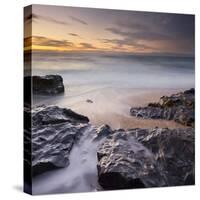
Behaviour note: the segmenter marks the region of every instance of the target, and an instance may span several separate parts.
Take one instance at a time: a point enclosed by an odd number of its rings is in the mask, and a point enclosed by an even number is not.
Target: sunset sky
[[[102,9],[79,8],[56,6],[48,6],[34,5],[32,8],[32,15],[29,9],[25,10],[25,50],[29,50],[31,49],[39,51],[73,51],[86,52],[91,51],[100,52],[123,52],[144,54],[148,53],[175,54],[194,55],[194,15],[167,14],[163,13],[140,12]],[[32,38],[30,34],[31,21],[32,23]]]

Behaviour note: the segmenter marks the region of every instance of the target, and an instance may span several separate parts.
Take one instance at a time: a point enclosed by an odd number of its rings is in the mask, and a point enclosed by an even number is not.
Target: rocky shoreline
[[[112,135],[108,136],[100,146],[97,153],[98,157],[98,170],[99,182],[102,187],[109,190],[116,189],[145,188],[151,187],[174,186],[192,184],[194,184],[194,177],[193,173],[194,165],[194,128],[178,129],[156,128],[154,129],[134,129],[126,131],[124,130],[120,130],[114,131]],[[191,176],[190,180],[187,179],[190,174]]]
[[[32,129],[25,127],[25,143],[32,146],[32,152],[25,151],[25,162],[28,166],[32,167],[32,173],[34,177],[50,170],[66,167],[70,166],[70,153],[74,146],[84,133],[88,131],[93,137],[93,142],[98,143],[97,156],[97,160],[98,184],[102,187],[101,190],[106,190],[170,186],[187,185],[191,185],[195,183],[194,166],[194,126],[195,122],[194,109],[194,98],[195,92],[194,88],[168,97],[161,97],[159,103],[151,103],[146,107],[130,108],[130,114],[139,118],[162,119],[173,120],[184,125],[185,128],[170,129],[166,128],[143,129],[137,128],[125,130],[121,129],[117,130],[113,130],[107,125],[103,125],[99,127],[92,126],[89,121],[88,117],[76,113],[69,109],[63,108],[56,106],[47,106],[43,105],[32,108],[31,112],[25,109],[24,113],[26,117],[32,120]],[[39,90],[35,89],[36,93],[54,94],[65,91],[59,83],[58,89],[49,90],[44,88]],[[32,154],[32,163],[26,160]]]
[[[147,107],[134,107],[130,109],[130,114],[137,117],[147,119],[162,119],[173,120],[181,124],[194,127],[195,120],[195,104],[194,100],[195,96],[195,91],[192,87],[192,89],[169,96],[165,96],[161,97],[159,102],[157,103],[149,103]]]

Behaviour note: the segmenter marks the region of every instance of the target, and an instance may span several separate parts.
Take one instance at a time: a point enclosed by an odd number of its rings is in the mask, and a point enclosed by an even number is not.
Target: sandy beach
[[[145,106],[150,102],[158,102],[161,96],[166,95],[170,95],[177,92],[181,90],[171,89],[166,89],[162,90],[158,89],[152,90],[126,89],[107,89],[99,94],[92,97],[91,99],[94,103],[87,103],[86,101],[81,104],[76,104],[73,109],[89,117],[91,123],[97,126],[99,126],[103,124],[107,124],[113,128],[111,129],[117,129],[124,128],[122,129],[139,128],[152,128],[156,127],[167,128],[165,127],[172,128],[180,128],[184,126],[173,121],[163,120],[141,119],[131,116],[129,112],[131,107]]]
[[[118,88],[104,88],[100,89],[94,89],[84,92],[80,95],[75,94],[73,90],[66,91],[64,97],[62,96],[54,98],[50,98],[46,99],[37,98],[37,102],[34,104],[48,104],[57,105],[63,107],[69,108],[77,112],[86,116],[90,119],[90,123],[96,126],[99,126],[103,124],[107,124],[113,128],[111,129],[117,129],[124,128],[122,129],[139,128],[152,128],[156,127],[167,128],[180,128],[184,126],[173,121],[163,120],[140,119],[132,116],[130,116],[130,108],[133,107],[145,106],[151,102],[158,102],[161,96],[174,94],[181,91],[184,91],[184,89],[140,89]],[[87,100],[91,100],[91,102],[87,102]]]

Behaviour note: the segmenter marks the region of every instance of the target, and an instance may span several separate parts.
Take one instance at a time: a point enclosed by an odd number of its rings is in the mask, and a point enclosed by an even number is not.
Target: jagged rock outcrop
[[[134,116],[146,119],[148,118],[155,119],[162,119],[173,120],[181,124],[194,127],[195,111],[194,109],[195,105],[194,99],[195,97],[195,91],[192,87],[192,89],[169,96],[170,97],[166,96],[161,97],[159,102],[157,103],[149,103],[148,106],[144,107],[134,107],[130,109],[130,113],[133,117]]]
[[[185,179],[187,174],[192,172],[194,168],[194,157],[195,153],[194,142],[194,128],[179,128],[175,129],[161,128],[157,128],[153,129],[138,129],[130,130],[130,134],[134,135],[138,142],[142,143],[146,147],[155,155],[157,161],[161,167],[162,174],[164,174],[167,178],[167,182],[169,186],[185,185]]]
[[[99,147],[97,154],[98,160],[98,164],[97,166],[98,170],[99,184],[105,189],[125,189],[134,188],[153,187],[170,186],[194,184],[194,173],[191,174],[194,168],[194,128],[180,129],[168,129],[156,128],[154,129],[134,129],[126,131],[122,130],[115,131],[105,139]]]
[[[164,177],[160,174],[159,167],[156,162],[155,158],[151,151],[150,151],[140,143],[132,136],[124,131],[118,131],[111,136],[107,138],[102,144],[99,149],[97,153],[98,159],[99,160],[97,168],[98,168],[99,184],[105,189],[121,189],[140,188],[149,187],[164,186],[167,184]]]
[[[32,119],[32,127],[30,131],[28,126],[25,132],[25,137],[27,145],[32,145],[32,152],[26,152],[25,148],[25,158],[28,158],[28,155],[32,154],[32,163],[28,163],[32,168],[32,172],[33,176],[37,175],[52,169],[69,166],[69,155],[72,148],[74,144],[80,137],[90,126],[88,123],[89,119],[86,117],[78,114],[69,109],[61,108],[54,106],[40,106],[32,109],[32,113],[24,113]]]

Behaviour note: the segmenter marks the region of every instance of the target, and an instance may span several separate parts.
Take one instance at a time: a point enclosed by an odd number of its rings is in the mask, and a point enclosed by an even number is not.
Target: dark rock
[[[129,134],[135,135],[135,138],[152,152],[160,166],[161,172],[167,179],[168,185],[171,186],[185,185],[185,175],[190,172],[194,169],[194,128],[177,129],[158,128],[154,129],[140,129],[128,130]]]
[[[184,179],[184,185],[194,185],[195,183],[195,177],[194,170],[192,170],[192,171],[187,173]]]
[[[98,170],[99,183],[103,188],[108,190],[119,189],[141,188],[150,187],[163,186],[167,185],[165,178],[160,174],[159,165],[157,165],[156,160],[154,156],[151,151],[150,151],[140,143],[132,136],[124,131],[117,131],[110,137],[105,140],[100,146],[98,150],[97,155],[99,161],[97,166]]]
[[[33,109],[31,117],[32,119],[32,129],[25,132],[25,142],[30,145],[31,142],[32,146],[32,152],[24,153],[28,155],[31,153],[32,157],[32,164],[30,163],[28,164],[32,166],[32,171],[33,177],[37,175],[52,169],[69,166],[69,155],[72,148],[74,144],[80,137],[90,126],[88,123],[89,119],[86,117],[78,114],[68,109],[63,109],[56,106],[40,106]],[[28,112],[26,116],[31,115]]]
[[[150,103],[149,102],[148,107],[159,107],[159,103]]]
[[[30,105],[26,104],[24,104],[24,137],[23,143],[24,147],[24,180],[26,182],[27,186],[31,184],[32,177],[31,174],[31,161],[32,157],[31,152],[31,109]]]
[[[195,90],[196,89],[192,88],[183,92],[186,94],[191,94],[195,95]]]
[[[150,118],[153,119],[162,119],[173,120],[184,125],[194,127],[195,119],[195,113],[194,108],[195,104],[194,99],[194,89],[190,89],[180,93],[171,95],[172,96],[165,96],[161,97],[159,103],[149,103],[147,107],[134,107],[130,109],[130,112],[132,116],[140,117],[146,119]]]
[[[189,181],[192,185],[194,176],[189,175],[186,179],[186,174],[190,173],[194,167],[194,128],[178,129],[168,129],[156,128],[154,129],[133,129],[126,131],[114,131],[114,133],[105,139],[105,141],[100,145],[97,153],[98,161],[98,170],[99,184],[105,189],[123,189],[147,187],[176,186],[174,185],[186,185]]]
[[[87,99],[86,102],[89,103],[93,103],[93,101],[89,99]]]
[[[34,125],[40,125],[57,124],[65,122],[74,123],[88,123],[89,121],[88,117],[81,115],[75,112],[70,109],[62,108],[57,107],[59,106],[38,106],[40,107],[35,107],[32,111],[33,126]]]
[[[63,80],[61,76],[59,75],[48,75],[44,76],[32,76],[32,90],[34,94],[45,95],[53,95],[60,94],[64,93],[64,89]],[[28,78],[31,79],[28,76],[25,80],[25,85],[27,81],[28,83]]]

